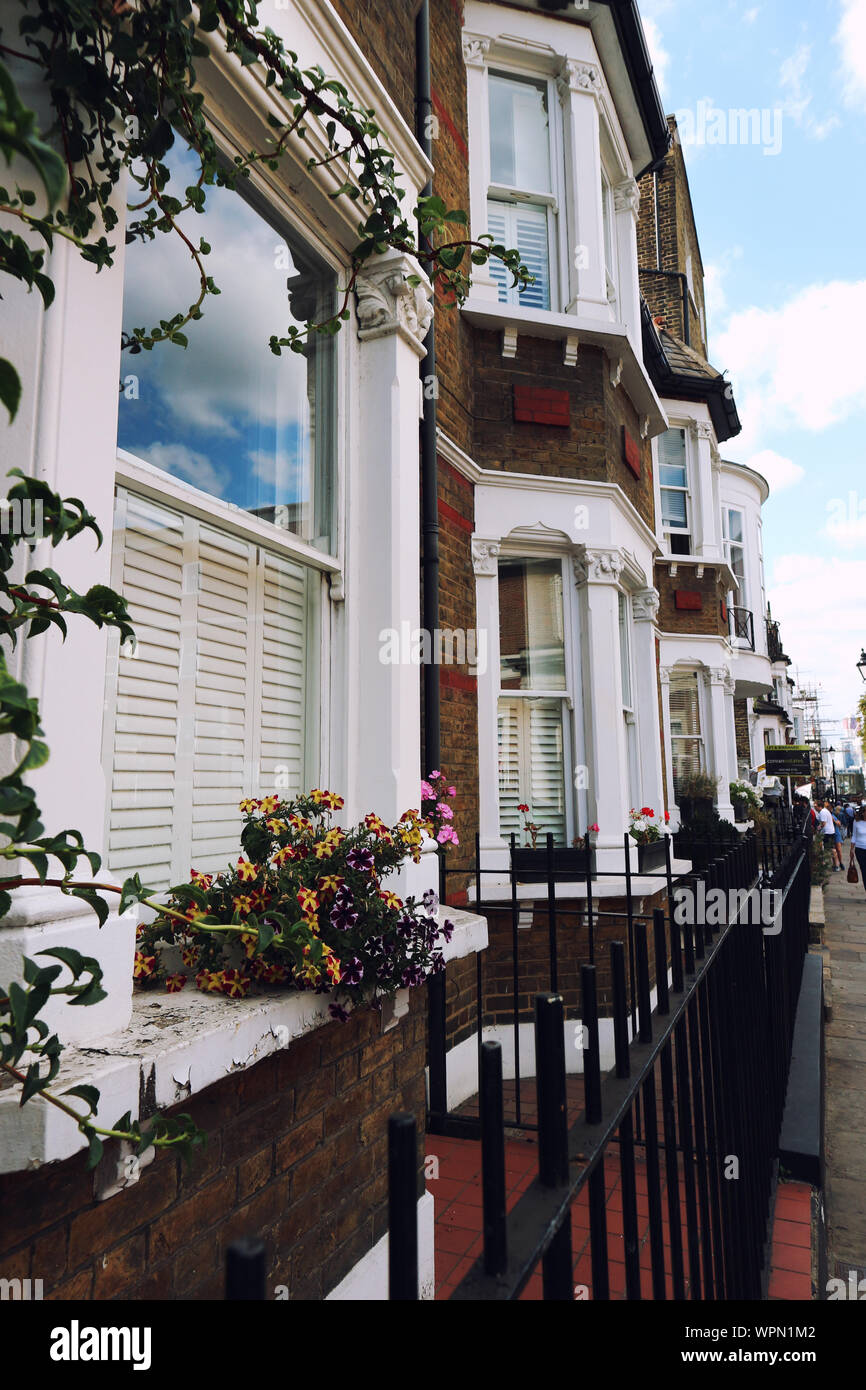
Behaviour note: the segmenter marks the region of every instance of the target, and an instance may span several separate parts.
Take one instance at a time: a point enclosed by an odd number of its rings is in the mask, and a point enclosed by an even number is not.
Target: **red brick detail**
[[[442,666],[440,670],[440,685],[449,688],[471,692],[475,692],[477,688],[477,677],[465,674],[454,667]]]
[[[468,165],[468,148],[464,139],[460,134],[436,91],[432,88],[431,93],[432,105],[437,116],[448,131],[458,148],[464,160]]]
[[[694,611],[698,611],[702,610],[703,604],[703,599],[701,593],[697,591],[683,590],[679,589],[675,591],[675,607],[679,610]]]
[[[720,599],[720,614],[723,622],[728,622],[728,612],[727,605],[724,599]]]
[[[513,415],[514,421],[550,425],[568,428],[570,424],[570,398],[567,390],[513,384]]]
[[[474,486],[472,482],[453,465],[440,455],[438,457],[438,465],[440,472],[444,472],[453,480],[469,492],[470,497],[474,500]]]
[[[623,423],[622,433],[623,460],[635,477],[639,479],[641,475],[641,458],[640,447],[637,441],[630,433]]]
[[[471,535],[474,529],[474,524],[465,518],[454,508],[447,503],[440,499],[438,502],[438,510],[440,517],[449,521],[467,533]]]

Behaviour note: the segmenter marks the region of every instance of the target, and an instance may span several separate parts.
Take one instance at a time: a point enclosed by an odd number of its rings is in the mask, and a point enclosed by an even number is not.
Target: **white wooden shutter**
[[[539,827],[541,844],[546,833],[552,833],[557,846],[566,844],[565,755],[563,743],[562,702],[557,700],[500,699],[498,718],[500,833],[506,838],[512,833],[518,834],[518,843],[523,843],[523,818],[516,808],[523,802],[530,806],[529,818]]]
[[[256,617],[256,546],[206,525],[197,524],[195,666],[191,718],[190,817],[189,864],[179,865],[179,878],[187,878],[191,866],[202,872],[216,872],[237,860],[243,819],[238,807],[241,799],[258,791],[253,755],[255,728],[255,643],[253,633]],[[190,719],[185,709],[187,738]]]
[[[499,300],[529,308],[549,309],[550,304],[549,234],[547,210],[528,204],[509,204],[490,201],[488,205],[488,230],[497,242],[518,250],[522,261],[535,278],[535,282],[522,291],[512,285],[512,276],[500,259],[492,257],[489,263],[490,274],[499,286]]]
[[[308,631],[307,612],[308,598],[306,573],[303,568],[269,552],[263,552],[262,617],[259,636],[258,661],[261,682],[258,707],[259,760],[262,784],[269,787],[278,786],[282,794],[290,796],[307,789],[305,765]]]
[[[169,509],[124,493],[119,497],[113,583],[126,597],[138,640],[134,653],[122,647],[111,675],[108,704],[111,769],[111,788],[107,862],[119,878],[138,871],[144,883],[160,890],[173,882],[173,824],[175,819],[180,688],[181,605],[183,596],[184,518]]]
[[[121,490],[118,496],[113,583],[126,596],[140,644],[134,657],[122,651],[108,675],[106,754],[112,787],[108,832],[109,866],[118,876],[137,871],[146,885],[158,890],[189,879],[190,868],[213,873],[236,861],[243,819],[238,806],[244,796],[296,793],[306,788],[309,771],[306,760],[309,632],[307,573],[302,567],[229,533]]]
[[[527,715],[529,728],[530,803],[534,819],[544,836],[552,832],[555,844],[564,845],[566,841],[565,792],[562,704],[557,700],[532,700],[528,705]]]
[[[517,845],[523,844],[523,818],[516,808],[525,800],[521,788],[520,729],[520,706],[518,701],[502,699],[499,704],[498,717],[498,764],[500,833],[506,840],[513,832],[517,837]]]

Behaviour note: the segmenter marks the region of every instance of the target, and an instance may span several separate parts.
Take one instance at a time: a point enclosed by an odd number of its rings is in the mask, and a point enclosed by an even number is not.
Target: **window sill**
[[[280,992],[236,1002],[188,988],[177,995],[141,993],[133,997],[131,1022],[123,1030],[65,1048],[55,1089],[61,1093],[74,1085],[91,1084],[101,1092],[97,1121],[108,1128],[128,1110],[134,1119],[139,1117],[142,1098],[147,1097],[149,1111],[175,1106],[230,1074],[243,1071],[306,1034],[330,1022],[328,995]],[[0,1091],[0,1174],[26,1170],[68,1158],[85,1147],[84,1139],[68,1116],[36,1097],[20,1108],[17,1085]],[[462,909],[442,908],[440,922],[447,916],[456,925],[452,939],[443,950],[447,962],[484,950],[487,944],[487,920]],[[393,1025],[401,1015],[400,991],[390,1009],[383,1009],[383,1029]],[[118,1181],[110,1183],[102,1195],[109,1196],[122,1185],[118,1162]]]
[[[711,569],[716,571],[729,592],[739,593],[739,585],[735,575],[724,558],[691,554],[679,554],[663,553],[656,556],[656,564],[666,566],[671,577],[675,577],[679,568],[692,568],[696,570],[695,578],[700,580],[706,570]]]

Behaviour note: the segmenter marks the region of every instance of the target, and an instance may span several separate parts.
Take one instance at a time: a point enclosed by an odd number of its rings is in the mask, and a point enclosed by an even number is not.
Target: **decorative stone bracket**
[[[433,317],[432,287],[428,278],[412,258],[400,252],[367,261],[355,284],[359,338],[362,342],[398,333],[421,358],[425,355],[424,341]],[[419,277],[421,283],[414,285],[409,283],[409,276]]]

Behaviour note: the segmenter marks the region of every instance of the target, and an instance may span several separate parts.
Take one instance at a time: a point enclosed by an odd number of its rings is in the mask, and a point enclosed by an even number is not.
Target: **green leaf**
[[[71,887],[70,894],[88,903],[96,913],[101,928],[109,916],[109,906],[101,895],[96,891],[90,888],[79,888]]]
[[[16,370],[8,360],[0,357],[0,401],[7,409],[10,419],[10,424],[14,419],[21,399],[21,382]]]
[[[96,1167],[102,1158],[104,1146],[102,1141],[97,1134],[92,1133],[89,1135],[88,1150],[88,1155],[86,1165],[86,1170],[89,1171]]]
[[[98,1089],[90,1085],[82,1084],[66,1090],[63,1095],[78,1097],[84,1100],[87,1104],[91,1114],[96,1111],[100,1097],[100,1093]]]

